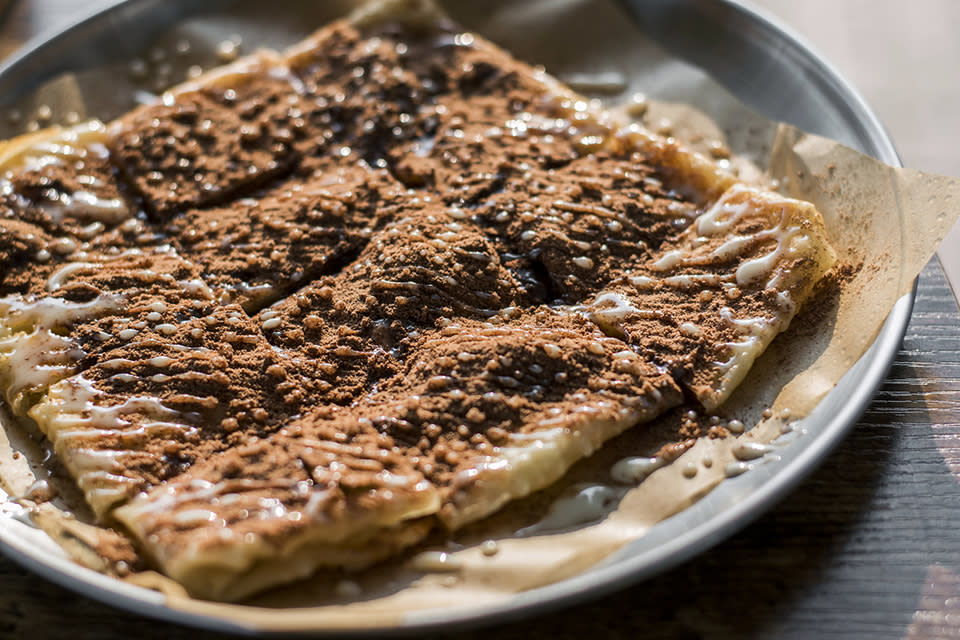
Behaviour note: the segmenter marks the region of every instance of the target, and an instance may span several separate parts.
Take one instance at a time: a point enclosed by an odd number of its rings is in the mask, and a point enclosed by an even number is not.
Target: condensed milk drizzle
[[[105,159],[109,154],[106,145],[107,138],[105,126],[96,119],[67,128],[57,127],[37,136],[44,136],[41,140],[9,148],[0,154],[0,165],[5,173],[0,180],[0,192],[8,196],[17,196],[10,181],[15,171],[38,171],[49,165],[68,166],[82,166],[90,158]],[[68,218],[111,224],[117,224],[130,217],[133,212],[122,198],[103,198],[91,190],[80,189],[69,193],[55,193],[55,198],[41,202],[40,206],[58,223]],[[78,183],[92,187],[102,186],[101,180],[93,174],[84,174],[82,168],[75,178]]]
[[[73,340],[63,334],[64,328],[72,324],[120,310],[123,300],[117,295],[101,295],[89,302],[77,303],[55,298],[25,299],[19,296],[10,296],[0,299],[0,382],[6,391],[7,400],[15,413],[24,410],[23,403],[30,393],[43,390],[52,383],[71,374],[76,362],[83,356],[83,352]]]
[[[45,399],[30,410],[29,415],[36,420],[96,510],[101,513],[106,506],[129,497],[142,483],[142,479],[126,476],[127,462],[141,454],[149,443],[158,439],[167,441],[188,440],[197,436],[198,431],[191,423],[191,416],[165,407],[160,399],[152,396],[132,396],[117,404],[103,404],[103,393],[89,380],[82,375],[76,375],[51,385]],[[116,443],[117,447],[112,449],[110,443]],[[136,422],[129,416],[137,416]]]
[[[759,256],[742,261],[735,269],[736,283],[742,286],[767,278],[765,288],[777,289],[781,284],[782,275],[777,268],[787,254],[796,254],[808,248],[812,242],[806,231],[798,224],[790,224],[786,204],[779,208],[779,215],[774,226],[747,236],[733,236],[713,250],[713,256],[721,260],[726,260],[739,255],[747,248],[773,240],[774,248]],[[762,196],[748,187],[737,184],[696,220],[695,224],[700,235],[708,238],[714,236],[729,234],[743,217],[765,207]]]
[[[575,526],[597,521],[612,512],[626,492],[624,488],[595,484],[578,488],[570,495],[560,497],[551,505],[546,515],[535,524],[518,530],[515,534],[521,537],[564,530]]]
[[[642,481],[655,471],[667,465],[669,463],[664,457],[631,457],[625,458],[617,462],[611,469],[611,476],[613,480],[619,483],[627,485],[635,485]]]
[[[96,270],[103,265],[97,263],[77,262],[72,262],[65,265],[53,273],[48,279],[48,285],[47,287],[50,292],[54,292],[61,288],[71,277],[81,272]]]

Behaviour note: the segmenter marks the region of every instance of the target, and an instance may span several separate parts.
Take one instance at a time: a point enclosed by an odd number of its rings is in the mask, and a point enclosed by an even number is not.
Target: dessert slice
[[[382,391],[350,408],[320,408],[267,439],[199,462],[180,478],[137,498],[115,512],[164,570],[198,597],[229,599],[306,575],[321,566],[363,566],[415,541],[431,527],[422,516],[434,515],[451,530],[490,514],[507,502],[553,483],[576,461],[591,454],[607,439],[680,403],[683,397],[673,381],[577,316],[544,310],[500,325],[466,320],[422,336],[411,349],[406,370],[382,384]]]
[[[373,233],[364,249],[338,275],[321,278],[259,313],[256,318],[269,342],[306,377],[331,386],[329,398],[340,404],[351,404],[399,372],[404,361],[411,357],[411,343],[424,329],[432,329],[438,320],[456,317],[483,319],[496,315],[500,309],[518,304],[524,297],[523,289],[502,265],[492,243],[480,231],[446,216],[444,205],[426,196],[423,201],[415,197],[395,211],[395,219]]]
[[[391,0],[383,2],[370,2],[346,20],[336,22],[285,52],[285,60],[304,86],[309,109],[305,113],[307,137],[303,147],[308,166],[312,156],[336,155],[361,159],[371,165],[391,169],[408,187],[453,186],[473,193],[495,189],[501,173],[501,152],[507,146],[514,162],[524,160],[538,166],[560,166],[587,149],[595,149],[609,129],[592,116],[581,113],[564,121],[578,97],[542,72],[516,60],[507,53],[453,23],[430,1]]]
[[[441,193],[447,203],[470,211],[487,203],[487,199],[503,190],[507,182],[524,180],[532,172],[545,172],[561,168],[580,157],[602,148],[613,129],[605,114],[589,107],[588,103],[539,69],[517,60],[485,39],[443,23],[430,40],[416,48],[417,57],[407,64],[427,78],[423,84],[438,88],[430,104],[418,110],[423,124],[416,137],[396,143],[388,154],[389,164],[401,180],[412,186],[431,186]]]
[[[438,493],[397,449],[390,437],[377,431],[368,420],[357,420],[348,414],[340,419],[293,424],[268,439],[250,442],[200,462],[180,477],[136,498],[114,514],[136,537],[164,571],[198,597],[230,600],[309,575],[321,566],[364,567],[420,540],[433,525],[422,517],[436,512],[440,502]],[[336,415],[336,408],[322,410],[326,415]]]
[[[120,251],[137,245],[153,243],[154,237],[143,237],[136,199],[115,175],[106,146],[107,137],[103,123],[92,121],[68,128],[56,127],[0,143],[0,294],[40,294],[49,288],[48,278],[76,255],[80,261],[87,251]]]
[[[363,18],[356,14],[348,19],[335,22],[286,52],[284,57],[291,70],[304,86],[306,107],[303,114],[307,136],[298,146],[304,151],[305,165],[309,167],[313,158],[336,157],[361,160],[374,167],[387,168],[388,150],[397,144],[422,137],[432,129],[434,95],[445,88],[437,83],[431,71],[444,72],[447,60],[426,58],[427,68],[416,69],[409,64],[413,60],[424,60],[423,51],[441,30],[440,15],[429,2],[425,8],[409,3],[394,3],[396,11]]]
[[[258,333],[258,328],[238,306],[217,307],[208,314],[173,325],[159,325],[162,337],[147,329],[136,332],[137,322],[128,323],[128,338],[123,344],[82,359],[92,363],[81,371],[52,385],[30,414],[47,437],[100,519],[109,520],[111,510],[139,493],[173,479],[206,457],[273,432],[293,415],[303,411],[303,394],[289,399],[275,389],[282,380],[292,376]]]
[[[473,218],[501,249],[509,269],[524,281],[539,284],[538,302],[555,305],[580,303],[635,266],[649,261],[663,243],[674,238],[688,226],[702,209],[696,203],[671,191],[657,176],[657,170],[642,153],[601,151],[575,159],[560,169],[529,170],[506,179],[501,189],[471,210]]]
[[[164,227],[165,234],[176,243],[180,254],[199,267],[205,280],[217,293],[221,300],[239,302],[249,311],[254,312],[322,276],[335,273],[351,261],[366,244],[373,231],[405,195],[405,190],[384,170],[373,170],[361,163],[351,166],[331,160],[304,179],[278,185],[263,193],[218,207],[194,210],[173,219]]]
[[[0,300],[0,389],[15,414],[22,415],[43,395],[51,384],[99,361],[105,353],[135,336],[148,337],[164,342],[182,319],[206,315],[213,300],[210,291],[198,280],[196,271],[174,255],[164,252],[131,252],[117,256],[106,254],[88,254],[85,261],[64,263],[46,279],[46,291],[24,295],[10,295]]]
[[[137,493],[172,479],[209,455],[270,434],[307,409],[336,400],[335,379],[310,360],[287,360],[264,339],[260,322],[252,320],[239,305],[220,304],[192,265],[170,251],[130,254],[66,266],[58,289],[45,297],[8,299],[0,325],[5,333],[0,343],[0,384],[17,416],[29,415],[47,437],[100,519],[109,521],[111,510]]]
[[[741,382],[754,361],[777,334],[785,330],[816,284],[836,260],[819,214],[811,204],[737,184],[727,191],[678,238],[664,244],[657,255],[596,295],[581,311],[610,334],[622,338],[647,360],[668,368],[675,377],[692,391],[707,410],[718,408]]]
[[[104,125],[96,120],[71,127],[55,127],[23,136],[0,144],[0,218],[16,219],[35,224],[52,234],[62,233],[90,240],[106,227],[120,223],[135,215],[136,209],[124,187],[116,180],[106,145],[107,139]]]
[[[279,58],[267,52],[261,52],[209,73],[164,94],[162,102],[138,108],[111,124],[108,133],[114,161],[144,199],[144,204],[157,220],[164,220],[174,213],[225,202],[292,168],[298,157],[294,143],[302,124],[299,120],[301,107],[300,86]]]
[[[444,503],[437,517],[447,529],[455,529],[491,514],[510,501],[552,484],[579,460],[592,454],[607,440],[633,426],[648,421],[682,402],[682,394],[671,377],[637,356],[619,340],[609,338],[578,316],[541,307],[527,312],[509,311],[490,324],[466,320],[449,323],[438,331],[428,333],[413,347],[406,374],[385,384],[383,395],[397,398],[391,407],[378,406],[367,412],[374,424],[407,447],[406,452],[428,479],[440,490]]]

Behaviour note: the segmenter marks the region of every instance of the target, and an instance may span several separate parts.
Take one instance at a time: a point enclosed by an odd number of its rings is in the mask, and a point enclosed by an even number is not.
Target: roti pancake
[[[430,3],[397,0],[372,4],[282,54],[264,52],[195,80],[107,126],[47,133],[7,143],[6,179],[15,186],[49,164],[64,174],[58,194],[79,191],[48,142],[66,134],[97,157],[100,182],[121,213],[81,229],[83,195],[52,216],[47,192],[20,188],[0,223],[0,254],[11,258],[0,282],[0,386],[17,415],[34,419],[102,522],[127,532],[155,566],[199,598],[236,599],[330,566],[356,568],[397,553],[437,528],[456,529],[550,484],[612,437],[693,398],[709,412],[723,403],[761,352],[790,321],[835,258],[814,207],[745,185],[675,142],[614,123],[560,83],[446,20]]]

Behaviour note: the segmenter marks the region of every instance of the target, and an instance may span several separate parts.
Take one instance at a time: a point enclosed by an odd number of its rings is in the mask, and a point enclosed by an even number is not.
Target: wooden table
[[[849,437],[816,473],[777,507],[726,542],[679,568],[616,594],[560,613],[450,638],[666,638],[677,639],[778,638],[960,639],[960,314],[936,260],[922,273],[915,311],[902,348],[879,395]],[[924,0],[908,4],[894,0],[763,0],[760,4],[794,26],[859,87],[887,125],[908,167],[960,176],[960,159],[954,143],[960,133],[960,83],[954,81],[960,50],[954,31],[960,20],[960,1]],[[212,638],[221,636],[168,625],[114,609],[62,589],[0,558],[0,638]],[[92,3],[75,0],[21,0],[9,10],[7,22],[0,29],[0,54],[28,37],[90,10]]]

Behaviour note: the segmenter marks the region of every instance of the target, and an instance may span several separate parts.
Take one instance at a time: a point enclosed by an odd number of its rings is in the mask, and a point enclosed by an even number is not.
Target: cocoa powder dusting
[[[79,354],[58,393],[90,399],[74,411],[78,420],[122,406],[122,427],[76,435],[57,448],[83,486],[83,468],[70,460],[121,451],[109,500],[92,505],[105,524],[122,504],[172,500],[173,507],[151,513],[136,535],[168,554],[224,545],[203,521],[181,517],[203,508],[237,536],[256,535],[278,546],[314,527],[317,519],[371,521],[371,536],[382,534],[380,515],[405,506],[429,515],[406,525],[389,550],[417,542],[435,525],[465,522],[476,472],[503,448],[515,447],[533,433],[648,421],[666,412],[675,440],[660,452],[675,458],[701,436],[726,436],[723,421],[683,398],[715,382],[710,367],[730,357],[730,344],[742,334],[728,318],[764,318],[784,310],[779,291],[764,285],[735,286],[729,275],[740,261],[772,251],[770,240],[748,241],[737,253],[717,257],[718,242],[697,240],[692,223],[704,210],[667,186],[645,156],[631,149],[600,150],[610,131],[558,96],[536,71],[453,27],[420,31],[382,25],[365,30],[337,22],[284,62],[266,54],[245,63],[229,78],[179,92],[127,115],[110,128],[111,165],[93,167],[106,196],[125,204],[128,215],[93,228],[69,206],[58,212],[49,201],[81,191],[67,167],[48,177],[18,172],[0,224],[0,293],[79,304],[109,300],[97,312],[63,322],[57,329],[74,341]],[[657,261],[680,249],[689,257],[681,286],[666,283]],[[731,233],[749,236],[771,225],[746,216]],[[106,558],[133,566],[127,547],[103,543]],[[285,516],[308,511],[313,520]]]
[[[163,103],[136,109],[113,124],[111,144],[114,159],[124,176],[143,195],[148,210],[160,221],[177,211],[229,201],[245,190],[289,169],[298,157],[295,144],[302,105],[300,98],[277,60],[265,53],[234,63],[235,72],[226,72],[220,82],[212,82],[196,89],[165,95]]]

